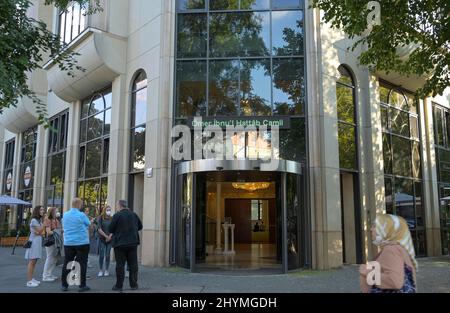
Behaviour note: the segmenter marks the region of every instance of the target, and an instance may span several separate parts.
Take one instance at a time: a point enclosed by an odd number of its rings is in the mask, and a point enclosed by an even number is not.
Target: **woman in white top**
[[[31,247],[25,251],[25,259],[29,260],[28,264],[27,279],[28,277],[27,287],[35,287],[39,286],[40,282],[34,279],[33,276],[36,264],[38,259],[42,258],[42,236],[45,232],[45,228],[42,223],[45,212],[44,208],[41,206],[36,206],[33,210],[32,218],[30,224],[30,234],[29,239],[32,243]]]

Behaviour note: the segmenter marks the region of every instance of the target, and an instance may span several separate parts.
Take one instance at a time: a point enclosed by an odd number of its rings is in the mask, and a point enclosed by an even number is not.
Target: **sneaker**
[[[106,277],[109,276],[109,271],[106,270],[104,273],[105,278]]]
[[[41,281],[46,282],[54,282],[55,280],[55,278],[51,277],[46,277]]]
[[[57,276],[51,275],[50,277],[55,280],[59,279],[59,277]]]
[[[62,286],[61,289],[61,291],[66,292],[68,291],[68,287],[64,286]]]
[[[138,290],[138,285],[134,286],[129,289],[134,290]]]
[[[79,290],[77,291],[82,292],[86,292],[90,290],[90,287],[86,286],[82,287],[79,287]]]
[[[28,281],[26,285],[28,287],[37,287],[40,285],[32,280],[30,281]]]
[[[99,271],[98,275],[96,276],[100,277],[103,277],[104,275],[103,271]],[[105,274],[105,276],[106,276],[106,275]]]
[[[41,282],[33,278],[31,281],[39,285]]]

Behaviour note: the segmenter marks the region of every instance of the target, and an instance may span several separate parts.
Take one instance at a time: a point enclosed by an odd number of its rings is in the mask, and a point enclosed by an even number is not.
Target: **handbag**
[[[49,247],[54,245],[55,243],[55,239],[53,235],[47,235],[44,240],[43,246],[44,245],[45,247]]]
[[[29,239],[31,234],[31,233],[30,231],[27,242],[23,245],[23,248],[26,249],[30,249],[32,245],[32,241]]]
[[[45,239],[44,240],[43,245],[46,247],[50,247],[54,245],[55,243],[55,239],[53,234],[49,235],[46,235]],[[50,228],[52,228],[52,224],[51,223]]]
[[[24,249],[30,249],[32,245],[32,241],[28,240],[23,246]]]

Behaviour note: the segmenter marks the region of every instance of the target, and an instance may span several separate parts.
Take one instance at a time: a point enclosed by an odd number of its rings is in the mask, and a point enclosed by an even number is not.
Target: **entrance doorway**
[[[242,271],[285,272],[289,270],[309,266],[310,255],[308,214],[304,204],[304,186],[302,173],[264,172],[256,170],[225,170],[193,172],[177,175],[177,199],[176,224],[174,233],[178,265],[189,268],[193,271]]]
[[[282,236],[282,226],[276,219],[281,219],[281,212],[277,212],[277,201],[280,179],[278,174],[247,171],[249,172],[210,172],[197,175],[197,184],[206,183],[205,201],[200,201],[205,207],[198,207],[198,214],[205,214],[204,238],[200,235],[197,242],[197,266],[199,270],[268,270],[282,272],[281,248],[277,252],[277,238]],[[202,222],[201,218],[197,215],[197,234],[201,234]],[[226,229],[228,224],[233,226]]]

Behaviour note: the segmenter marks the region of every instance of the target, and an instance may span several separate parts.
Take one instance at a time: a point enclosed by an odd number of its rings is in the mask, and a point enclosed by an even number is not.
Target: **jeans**
[[[71,270],[67,268],[67,264],[75,260],[77,262],[80,264],[81,271],[80,276],[80,287],[85,287],[86,283],[87,263],[90,246],[89,245],[71,246],[64,246],[65,258],[63,267],[62,272],[62,286],[68,288],[67,277]]]
[[[110,260],[111,242],[108,242],[108,243],[101,240],[99,240],[99,263],[100,271],[104,270],[107,271],[109,270]],[[104,262],[105,260],[105,267],[103,267]]]
[[[127,263],[130,269],[129,282],[131,288],[138,287],[137,281],[138,279],[138,267],[137,246],[127,246],[123,247],[118,247],[114,248],[114,250],[116,261],[116,287],[121,288],[123,287],[123,283],[125,274],[125,263]]]
[[[53,245],[49,247],[45,247],[46,253],[46,259],[45,263],[42,277],[44,278],[42,279],[51,278],[53,275],[53,271],[56,265],[57,260],[56,255],[57,250],[55,244],[53,244]]]

